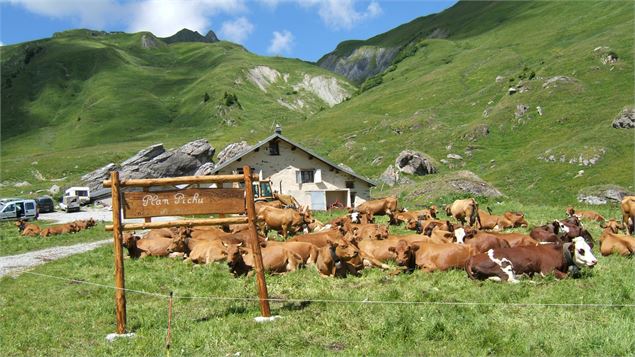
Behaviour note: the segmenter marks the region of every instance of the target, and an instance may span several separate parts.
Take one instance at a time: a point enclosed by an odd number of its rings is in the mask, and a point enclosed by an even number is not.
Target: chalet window
[[[278,142],[270,142],[269,145],[269,155],[274,156],[280,155]]]
[[[306,170],[300,170],[296,172],[296,183],[318,183],[322,182],[321,174],[321,170],[319,169],[308,169]]]
[[[351,189],[351,188],[355,188],[354,183],[354,181],[346,181],[345,183],[345,187]]]

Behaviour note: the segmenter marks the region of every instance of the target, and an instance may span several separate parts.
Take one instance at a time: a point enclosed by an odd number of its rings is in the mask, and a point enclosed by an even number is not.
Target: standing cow
[[[362,223],[368,223],[372,221],[375,215],[387,215],[390,220],[390,224],[398,224],[395,218],[395,214],[398,212],[397,208],[398,202],[397,197],[391,196],[386,198],[367,201],[363,203],[356,207],[353,211],[361,213],[362,219]]]
[[[454,201],[451,205],[446,205],[445,209],[447,216],[452,216],[464,226],[467,218],[469,221],[469,225],[472,226],[478,221],[480,227],[482,227],[478,212],[478,204],[474,198],[468,198]]]

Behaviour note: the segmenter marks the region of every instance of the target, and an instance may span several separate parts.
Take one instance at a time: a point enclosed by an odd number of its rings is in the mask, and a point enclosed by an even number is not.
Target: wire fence
[[[415,301],[393,300],[377,300],[327,299],[305,298],[268,298],[267,300],[271,302],[288,303],[327,303],[362,304],[387,305],[452,306],[487,306],[510,307],[549,307],[572,308],[635,308],[635,304],[592,303],[531,303],[509,302],[482,302],[448,301]],[[123,290],[130,293],[138,294],[166,299],[185,300],[233,301],[252,302],[257,302],[261,300],[257,297],[237,297],[215,296],[181,296],[174,294],[166,294],[126,288],[120,289],[113,286],[76,279],[74,279],[27,271],[23,273],[46,278],[69,282],[76,284],[84,284],[114,290]]]

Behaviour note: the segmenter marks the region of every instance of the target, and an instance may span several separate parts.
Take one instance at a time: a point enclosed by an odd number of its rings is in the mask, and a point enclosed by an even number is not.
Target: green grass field
[[[4,222],[0,224],[0,256],[5,256],[18,254],[30,251],[38,250],[51,247],[64,246],[107,239],[113,236],[104,230],[104,224],[101,223],[87,230],[83,230],[77,233],[52,236],[44,238],[39,236],[33,237],[24,237],[20,235],[18,230],[13,222]],[[33,222],[43,228],[52,224],[50,223],[38,221]]]
[[[635,352],[634,268],[632,259],[619,257],[600,257],[596,246],[597,268],[583,271],[582,279],[559,281],[552,277],[526,279],[517,285],[472,281],[461,271],[392,276],[380,270],[364,270],[362,276],[342,279],[321,278],[313,268],[279,276],[267,276],[270,298],[293,300],[271,302],[272,313],[283,317],[273,323],[259,324],[252,319],[259,315],[254,278],[232,278],[226,265],[194,266],[168,259],[125,260],[126,288],[161,295],[157,296],[127,292],[128,329],[136,333],[136,337],[108,343],[104,337],[115,330],[113,289],[77,282],[82,281],[113,286],[112,247],[105,247],[38,267],[30,272],[51,277],[26,273],[16,278],[6,277],[0,279],[0,333],[3,355],[164,355],[167,324],[168,292],[175,294],[170,355],[288,355],[343,354],[366,355],[631,355]],[[523,205],[531,226],[561,216],[562,208]],[[589,222],[588,227],[597,241],[600,230],[597,224]],[[600,304],[604,306],[547,306],[539,304]],[[500,209],[518,209],[519,203],[507,202],[499,205]],[[391,233],[405,231],[398,227],[391,227]],[[52,277],[61,277],[76,281],[60,280]],[[631,307],[607,307],[612,304]],[[329,216],[317,215],[325,221]]]

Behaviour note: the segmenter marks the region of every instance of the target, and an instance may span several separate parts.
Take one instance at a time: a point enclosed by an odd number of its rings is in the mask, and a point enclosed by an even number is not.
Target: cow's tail
[[[472,269],[472,266],[473,256],[466,261],[465,265],[465,269],[469,278],[476,280],[476,277]]]

